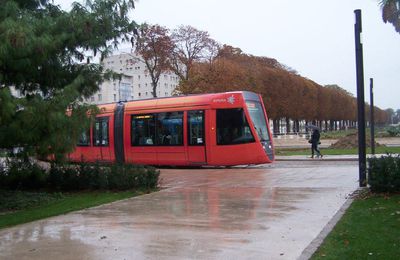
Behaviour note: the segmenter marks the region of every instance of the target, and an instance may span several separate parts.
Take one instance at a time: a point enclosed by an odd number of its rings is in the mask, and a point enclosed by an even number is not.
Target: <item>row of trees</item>
[[[182,26],[172,31],[159,25],[153,25],[143,24],[132,40],[133,46],[139,54],[143,56],[153,81],[153,92],[155,96],[159,76],[162,71],[173,70],[180,78],[181,82],[176,92],[184,94],[201,93],[235,90],[249,90],[262,94],[270,117],[274,119],[284,118],[297,120],[340,121],[338,120],[356,121],[356,99],[348,92],[336,85],[321,86],[311,80],[300,76],[293,70],[273,59],[265,57],[258,57],[244,54],[240,49],[225,45],[221,47],[216,41],[210,38],[207,32],[200,31],[190,26]],[[381,0],[380,4],[382,8],[383,21],[392,23],[398,32],[400,27],[400,0]],[[375,121],[379,123],[390,123],[390,110],[384,111],[374,106]],[[365,108],[368,119],[370,112],[370,106],[366,104]]]
[[[400,109],[397,109],[396,111],[390,108],[386,110],[387,114],[388,114],[389,122],[392,124],[399,124],[400,122]]]
[[[291,119],[295,121],[327,121],[331,124],[336,121],[356,121],[357,100],[350,93],[336,85],[321,86],[310,80],[299,75],[294,71],[271,58],[253,56],[245,54],[239,49],[228,46],[224,46],[216,57],[210,62],[196,63],[193,69],[191,79],[180,85],[180,91],[189,93],[198,92],[213,92],[233,90],[248,90],[261,93],[264,98],[264,102],[270,118],[277,120],[281,118]],[[388,113],[374,106],[375,122],[384,123],[388,121]],[[370,112],[370,107],[367,103],[365,107],[368,116]]]
[[[221,46],[214,40],[210,38],[207,32],[200,31],[190,26],[182,26],[171,32],[166,28],[159,25],[153,25],[143,24],[132,40],[135,51],[142,56],[152,79],[154,97],[156,97],[156,88],[161,72],[172,70],[180,77],[180,84],[177,89],[177,93],[184,94],[217,92],[237,90],[248,90],[262,94],[269,116],[273,119],[285,118],[295,120],[337,121],[342,120],[356,121],[356,99],[348,92],[336,85],[321,86],[309,79],[300,76],[297,72],[274,59],[266,57],[259,57],[243,53],[240,49],[226,45]],[[386,112],[376,107],[374,109],[376,122],[383,123],[388,120]],[[366,109],[368,114],[370,109],[367,104]]]

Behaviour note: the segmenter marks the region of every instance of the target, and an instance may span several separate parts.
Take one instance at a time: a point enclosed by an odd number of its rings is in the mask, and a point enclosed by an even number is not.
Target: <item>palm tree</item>
[[[390,23],[394,26],[396,31],[400,33],[400,0],[380,0],[380,4],[382,8],[382,16],[383,20],[386,24],[388,22]]]

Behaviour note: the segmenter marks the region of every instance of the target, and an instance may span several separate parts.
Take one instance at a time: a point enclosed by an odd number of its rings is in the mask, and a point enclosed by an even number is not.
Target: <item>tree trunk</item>
[[[294,132],[299,133],[300,131],[300,125],[299,120],[295,120],[294,127]]]
[[[290,132],[290,120],[287,116],[286,118],[286,134],[289,134]]]
[[[275,136],[279,134],[279,121],[278,119],[274,119],[273,122],[273,131]]]
[[[153,92],[153,97],[156,98],[157,96],[157,92],[156,94],[157,88],[157,82],[156,84],[153,80],[152,86]]]

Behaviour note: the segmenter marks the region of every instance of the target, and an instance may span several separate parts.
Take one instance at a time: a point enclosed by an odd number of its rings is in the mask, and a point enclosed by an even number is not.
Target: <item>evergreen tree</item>
[[[382,17],[385,23],[389,22],[390,23],[394,26],[396,31],[400,34],[400,0],[381,0],[380,3],[382,10]]]
[[[85,4],[73,3],[72,9],[68,12],[60,9],[60,7],[47,0],[2,0],[0,10],[0,148],[23,147],[26,153],[46,156],[50,154],[62,155],[72,150],[81,132],[88,127],[89,121],[87,115],[89,107],[82,104],[82,97],[88,97],[98,90],[99,85],[103,79],[113,76],[111,72],[103,70],[101,65],[90,63],[97,56],[101,60],[117,47],[119,43],[130,39],[136,24],[128,19],[128,12],[134,8],[134,0],[87,0]],[[11,95],[11,87],[22,93],[23,98],[16,98]],[[67,108],[71,109],[72,113],[66,113]]]

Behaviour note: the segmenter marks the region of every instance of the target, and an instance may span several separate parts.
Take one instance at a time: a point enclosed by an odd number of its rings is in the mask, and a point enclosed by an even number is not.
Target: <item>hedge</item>
[[[121,164],[90,164],[86,163],[74,164],[51,164],[50,169],[45,170],[34,163],[14,160],[5,167],[0,170],[0,188],[16,190],[34,190],[43,189],[55,191],[69,191],[92,190],[125,190],[137,188],[142,188],[149,189],[156,188],[158,184],[159,171],[152,167],[135,165]]]
[[[376,157],[368,159],[368,183],[372,192],[400,192],[400,156],[387,155],[376,159]]]

